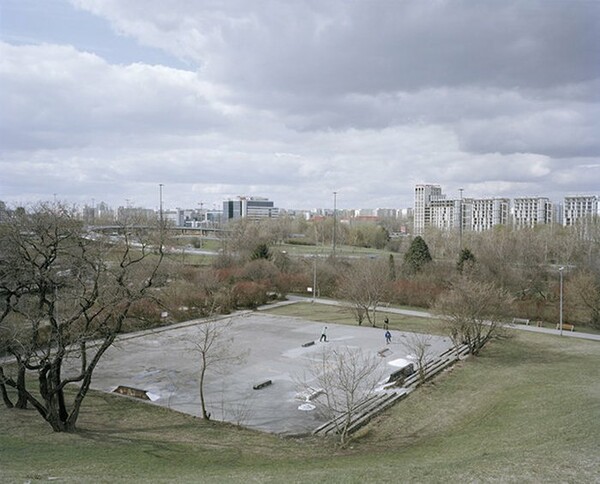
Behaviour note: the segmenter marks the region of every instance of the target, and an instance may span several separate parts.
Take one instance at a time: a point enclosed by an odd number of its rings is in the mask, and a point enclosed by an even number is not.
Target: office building
[[[238,197],[238,200],[229,200],[223,202],[223,220],[228,221],[233,219],[244,218],[255,220],[269,218],[277,218],[279,214],[279,209],[274,207],[274,203],[266,198],[258,197]]]

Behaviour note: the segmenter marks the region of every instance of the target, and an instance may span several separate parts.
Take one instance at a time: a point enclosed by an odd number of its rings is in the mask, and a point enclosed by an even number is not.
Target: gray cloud
[[[166,5],[158,0],[70,0],[73,5],[106,20],[116,34],[180,59],[187,70],[147,63],[111,64],[98,52],[74,45],[0,43],[0,102],[4,108],[0,128],[1,191],[4,197],[35,197],[44,192],[63,192],[80,201],[106,196],[116,200],[132,199],[153,206],[157,183],[166,183],[170,203],[183,205],[245,194],[271,196],[286,207],[308,207],[330,204],[332,191],[340,192],[340,202],[349,206],[410,206],[413,183],[440,182],[451,192],[463,187],[473,195],[519,195],[527,192],[556,197],[575,191],[598,190],[600,60],[600,3],[586,0],[394,1],[309,0],[249,2],[240,0],[224,2],[175,0]],[[82,40],[81,45],[100,45],[100,39]]]
[[[131,133],[142,135],[161,133],[166,125],[170,134],[190,134],[218,129],[224,124],[223,108],[210,99],[214,88],[203,82],[194,73],[160,66],[137,64],[122,66],[110,65],[96,55],[80,52],[71,47],[51,45],[31,46],[13,46],[2,42],[0,50],[3,60],[1,102],[4,112],[0,126],[3,148],[55,148],[65,146],[79,147],[87,145],[95,137]]]
[[[597,61],[600,51],[596,35],[600,12],[599,4],[589,1],[493,0],[484,2],[443,0],[434,2],[410,1],[306,1],[249,3],[244,1],[191,3],[184,0],[171,2],[168,13],[157,0],[127,2],[88,0],[74,0],[75,4],[109,18],[121,32],[134,36],[144,43],[162,47],[198,64],[209,74],[226,83],[237,84],[240,89],[319,92],[324,94],[389,92],[442,86],[481,85],[507,88],[520,87],[546,87],[594,79],[598,73]]]

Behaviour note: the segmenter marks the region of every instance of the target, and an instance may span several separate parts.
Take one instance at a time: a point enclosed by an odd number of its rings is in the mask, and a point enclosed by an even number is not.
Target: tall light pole
[[[560,334],[562,337],[563,331],[563,275],[564,267],[560,267],[559,270],[559,326]]]
[[[163,186],[164,186],[161,182],[159,185],[159,225],[160,223],[159,232],[160,240],[159,253],[162,254],[164,249],[164,235],[163,212]]]
[[[459,208],[459,245],[460,250],[462,250],[462,246],[463,224],[463,191],[463,187],[459,188],[460,195]]]
[[[337,225],[336,221],[337,217],[337,205],[336,207],[337,199],[337,192],[333,191],[334,199],[333,220],[333,257],[335,257],[336,253],[336,231]]]
[[[317,286],[316,287],[317,281],[316,260],[316,254],[313,254],[313,294],[312,302],[315,303],[316,294]]]
[[[161,182],[159,185],[159,220],[161,229],[162,231],[163,223],[163,186],[164,186]]]

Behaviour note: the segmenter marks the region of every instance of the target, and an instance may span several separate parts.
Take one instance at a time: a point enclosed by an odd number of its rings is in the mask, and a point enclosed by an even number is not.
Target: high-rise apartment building
[[[458,229],[460,227],[461,205],[461,200],[439,199],[437,200],[431,200],[429,208],[429,226],[442,230]]]
[[[540,224],[552,224],[553,218],[552,204],[548,198],[542,197],[524,197],[520,198],[515,198],[513,202],[513,223],[516,228],[530,228]]]
[[[425,228],[431,225],[431,202],[434,200],[441,200],[445,198],[439,185],[423,184],[419,184],[415,186],[414,222],[414,235],[423,235]]]
[[[462,198],[462,188],[460,199],[447,199],[443,193],[440,185],[426,184],[417,184],[415,188],[414,217],[414,235],[422,235],[428,226],[442,230],[455,230],[480,232],[488,230],[498,225],[506,225],[512,221],[514,228],[530,228],[540,225],[551,225],[557,223],[567,226],[579,225],[585,228],[587,224],[580,224],[600,216],[600,196],[593,195],[564,197],[564,204],[554,205],[547,197],[521,197],[513,199],[511,208],[511,200],[507,198]]]
[[[599,215],[598,209],[599,205],[598,196],[570,196],[564,198],[563,211],[563,224],[566,226],[572,226],[579,220],[588,220]]]
[[[464,200],[462,209],[463,215],[463,228],[470,231],[481,232],[492,228],[497,225],[505,225],[509,222],[510,206],[510,200],[506,198],[495,198],[475,199],[471,198]]]

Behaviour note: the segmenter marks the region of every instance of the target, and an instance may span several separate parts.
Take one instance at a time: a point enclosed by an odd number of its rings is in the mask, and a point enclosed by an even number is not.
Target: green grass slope
[[[0,408],[0,482],[25,482],[55,478],[59,482],[339,482],[599,482],[600,471],[600,343],[541,335],[519,333],[510,339],[490,344],[480,357],[467,359],[369,424],[347,450],[338,449],[332,442],[316,439],[286,439],[200,419],[117,396],[91,393],[84,405],[77,434],[54,434],[33,410],[21,411]]]

